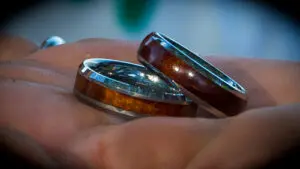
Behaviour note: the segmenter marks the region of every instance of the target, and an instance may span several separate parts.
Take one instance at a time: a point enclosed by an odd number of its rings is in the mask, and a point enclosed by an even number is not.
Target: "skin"
[[[38,50],[38,46],[34,43],[22,37],[17,36],[9,34],[5,34],[1,33],[0,36],[0,50],[1,48],[0,55],[0,61],[14,60],[17,59],[22,58],[25,56]]]
[[[290,149],[300,141],[299,131],[300,127],[299,107],[300,97],[299,83],[300,63],[283,61],[209,56],[205,58],[248,89],[249,104],[246,111],[235,117],[214,120],[195,118],[152,117],[126,122],[122,119],[109,115],[102,110],[96,109],[78,101],[73,95],[72,91],[75,75],[79,64],[86,58],[101,57],[138,63],[136,59],[137,42],[102,39],[85,39],[77,42],[31,52],[26,47],[30,42],[23,44],[12,44],[10,48],[15,48],[18,53],[1,54],[0,71],[0,116],[1,136],[10,140],[7,144],[22,155],[33,161],[49,168],[85,168],[108,169],[151,169],[155,168],[174,169],[200,169],[204,168],[225,169],[239,169],[261,167],[284,152],[284,150]],[[242,156],[241,152],[249,152]],[[289,132],[295,137],[291,138]],[[290,144],[285,144],[288,139]]]

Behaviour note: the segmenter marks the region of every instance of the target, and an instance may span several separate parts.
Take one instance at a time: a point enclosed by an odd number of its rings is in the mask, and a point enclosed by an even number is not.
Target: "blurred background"
[[[300,33],[299,16],[296,11],[300,6],[296,1],[290,1],[284,0],[280,1],[272,0],[267,1],[233,0],[50,0],[46,1],[38,0],[27,0],[6,5],[2,4],[1,7],[7,11],[2,17],[2,30],[14,34],[27,38],[39,44],[47,37],[53,35],[57,35],[62,37],[68,42],[72,42],[84,38],[108,38],[140,41],[148,32],[157,31],[166,34],[201,55],[221,55],[241,57],[264,58],[288,60],[300,60]]]

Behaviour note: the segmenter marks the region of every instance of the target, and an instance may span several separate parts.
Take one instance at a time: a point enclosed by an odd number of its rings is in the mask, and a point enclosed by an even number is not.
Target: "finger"
[[[256,140],[252,137],[256,137],[256,135],[250,133],[242,128],[244,127],[239,126],[238,128],[245,131],[242,131],[246,133],[240,134],[236,134],[236,132],[226,130],[224,134],[223,133],[218,137],[207,145],[203,150],[198,153],[188,165],[187,169],[241,169],[254,168],[259,163],[258,159],[264,159],[266,155],[262,152],[255,152],[251,151],[259,149],[264,150],[264,147]]]
[[[97,126],[81,132],[77,134],[77,135],[58,151],[56,157],[57,161],[60,161],[60,165],[67,166],[70,168],[81,168],[86,168],[113,169],[111,168],[107,168],[106,163],[107,159],[107,155],[109,150],[114,145],[118,126]],[[117,161],[114,162],[117,163]]]
[[[289,106],[285,106],[274,108],[259,109],[247,112],[244,114],[232,119],[226,128],[222,133],[198,154],[188,165],[187,169],[206,169],[210,168],[219,169],[237,169],[258,168],[265,165],[293,146],[298,144],[300,140],[299,127],[300,117],[298,113],[300,109],[299,105],[293,105]]]
[[[213,120],[180,118],[146,118],[133,121],[117,126],[110,126],[105,129],[101,128],[95,128],[81,135],[68,147],[68,151],[71,152],[87,163],[92,165],[92,168],[115,169],[120,168],[125,169],[140,168],[151,169],[155,168],[174,169],[181,169],[186,165],[188,160],[193,156],[213,137],[218,133],[221,127],[226,124],[223,120],[217,121]]]
[[[104,58],[120,60],[132,62],[137,62],[136,56],[137,46],[135,42],[124,41],[118,40],[96,39],[88,39],[82,40],[77,42],[65,44],[53,47],[43,50],[37,52],[28,57],[29,60],[33,60],[39,62],[50,65],[56,69],[66,69],[76,71],[79,65],[84,59],[91,58]]]
[[[6,61],[19,59],[24,58],[38,50],[38,46],[34,43],[27,39],[21,37],[8,34],[1,34],[0,37],[0,61]]]
[[[299,73],[300,75],[300,62],[287,61],[271,60],[261,59],[245,58],[241,58],[218,56],[211,56],[206,58],[217,67],[223,71],[234,79],[246,88],[248,92],[248,109],[289,104],[297,102],[300,102],[300,90],[298,90],[298,85],[300,82]],[[274,78],[275,74],[278,78]]]
[[[49,169],[58,168],[55,162],[37,142],[27,135],[15,129],[6,127],[2,127],[0,130],[0,137],[1,161],[1,166],[5,166],[9,168],[45,168]]]
[[[55,147],[71,137],[79,131],[84,130],[97,125],[108,125],[113,123],[117,120],[112,119],[109,115],[84,104],[80,104],[76,98],[69,91],[59,87],[50,85],[24,81],[16,79],[17,80],[0,79],[0,125],[3,126],[11,126],[31,136],[40,143],[49,147]]]

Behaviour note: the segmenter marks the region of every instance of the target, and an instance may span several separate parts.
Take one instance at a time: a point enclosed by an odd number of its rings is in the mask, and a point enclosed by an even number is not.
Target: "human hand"
[[[300,136],[300,126],[299,119],[300,104],[293,105],[263,108],[247,111],[242,114],[232,118],[215,120],[182,118],[146,118],[134,121],[107,129],[100,128],[95,128],[80,135],[72,141],[64,152],[70,152],[80,159],[82,159],[93,168],[117,169],[138,168],[148,169],[153,168],[178,169],[253,169],[266,167],[276,163],[275,168],[291,168],[287,166],[295,165],[295,153],[291,156],[287,156],[291,151],[299,146]],[[286,156],[285,160],[280,160]]]
[[[223,130],[228,123],[227,119],[214,121],[190,119],[156,118],[138,120],[120,125],[113,125],[122,123],[122,119],[117,119],[100,110],[96,110],[76,100],[72,93],[72,89],[77,67],[83,59],[90,57],[101,57],[136,62],[136,53],[137,43],[98,39],[90,39],[78,42],[41,50],[18,60],[6,62],[2,62],[0,67],[1,77],[0,99],[1,105],[1,126],[13,128],[31,137],[44,148],[49,155],[61,152],[61,146],[67,152],[73,154],[89,165],[98,167],[107,164],[98,162],[103,158],[102,153],[89,155],[93,152],[97,153],[97,142],[106,142],[111,139],[120,140],[116,143],[111,143],[118,153],[110,158],[115,158],[114,165],[121,165],[126,158],[122,159],[124,150],[137,150],[132,154],[125,154],[128,159],[124,162],[136,162],[134,153],[147,154],[138,159],[141,166],[151,163],[155,167],[162,163],[166,166],[183,166],[188,164],[190,159],[200,151],[206,144]],[[273,106],[296,102],[299,102],[299,91],[294,89],[299,85],[295,79],[300,64],[288,62],[269,61],[246,59],[211,57],[207,58],[249,89],[249,109],[267,106]],[[281,75],[281,79],[267,79],[274,73]],[[149,155],[148,151],[160,152],[161,156]],[[138,144],[134,141],[139,139],[140,148],[133,149]],[[152,143],[148,138],[156,138]],[[178,155],[178,151],[185,151],[182,153]],[[91,144],[85,144],[88,140]],[[127,167],[132,167],[128,163]],[[256,69],[251,68],[255,65]],[[196,142],[200,144],[191,144]]]
[[[253,169],[266,167],[275,168],[298,168],[299,166],[297,159],[300,153],[299,149],[300,145],[300,104],[292,104],[294,105],[289,105],[256,109],[247,111],[231,119],[229,123],[224,127],[221,133],[217,136],[199,152],[189,163],[187,169]]]

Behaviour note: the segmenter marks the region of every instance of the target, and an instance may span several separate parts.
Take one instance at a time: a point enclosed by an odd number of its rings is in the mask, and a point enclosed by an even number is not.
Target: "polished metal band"
[[[98,84],[110,89],[133,97],[154,101],[159,102],[163,102],[177,104],[189,104],[191,101],[175,86],[170,86],[168,85],[156,75],[145,68],[144,66],[123,61],[119,61],[110,59],[91,58],[93,59],[86,59],[80,67],[79,69],[79,73],[88,79]]]
[[[206,61],[197,55],[193,52],[174,40],[160,33],[156,32],[155,31],[152,35],[151,40],[157,41],[162,46],[169,51],[182,60],[187,64],[192,67],[198,72],[222,88],[230,92],[240,98],[244,100],[248,99],[247,98],[247,93],[244,87],[228,76],[223,72]]]
[[[128,117],[161,116],[187,116],[194,117],[196,114],[197,105],[186,97],[183,93],[180,92],[178,88],[167,85],[166,83],[143,66],[127,62],[108,59],[96,58],[84,60],[79,67],[76,77],[74,88],[74,94],[80,99],[96,107],[102,108]]]

